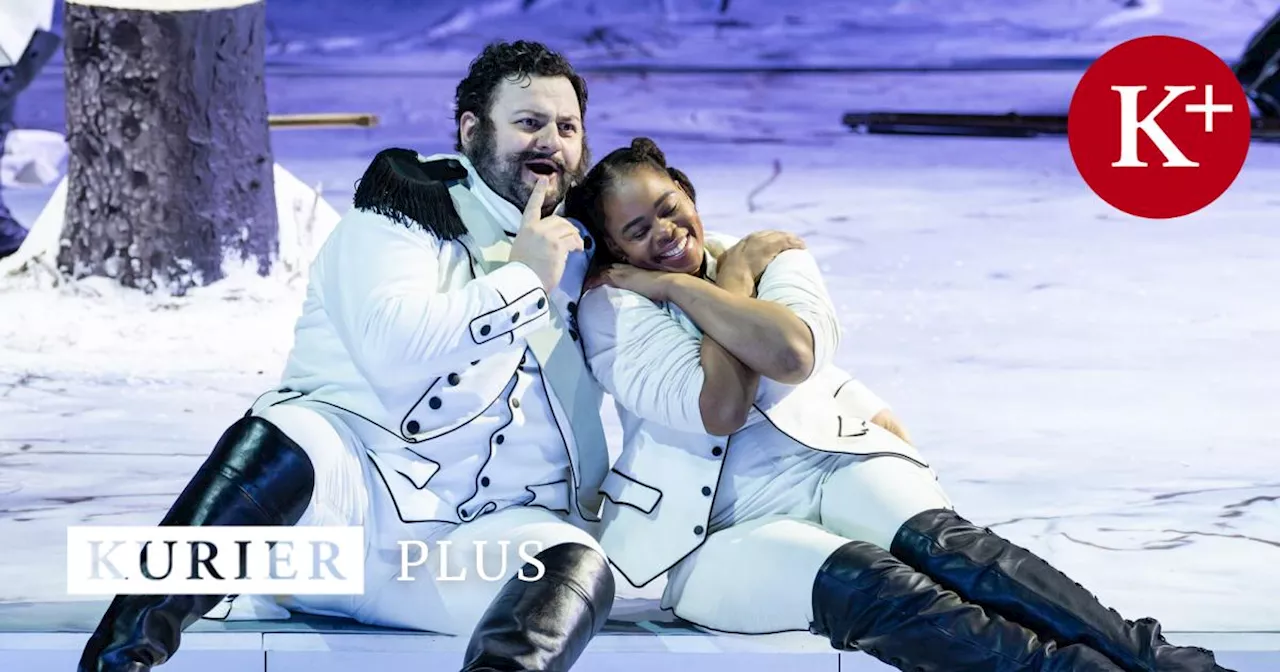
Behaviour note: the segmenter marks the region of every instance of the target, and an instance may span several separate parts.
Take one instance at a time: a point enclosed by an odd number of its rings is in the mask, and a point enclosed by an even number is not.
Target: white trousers
[[[364,526],[366,542],[365,590],[363,595],[302,595],[277,598],[278,603],[293,611],[350,618],[371,625],[429,631],[452,635],[469,635],[501,588],[525,566],[528,557],[553,546],[573,541],[605,553],[583,524],[541,507],[515,507],[488,514],[460,526],[448,523],[404,523],[399,518],[384,484],[376,476],[360,441],[339,414],[323,406],[300,402],[280,404],[257,410],[255,414],[271,422],[302,447],[315,469],[315,486],[310,503],[298,525]],[[402,580],[402,550],[398,542],[425,542],[426,562],[406,570],[410,580]],[[409,549],[413,562],[421,559],[420,546]]]
[[[770,498],[781,503],[771,511],[756,508],[757,517],[735,522],[711,534],[700,548],[670,571],[664,605],[679,617],[705,628],[729,633],[758,634],[808,630],[812,620],[812,590],[817,572],[834,550],[851,541],[867,541],[887,550],[900,526],[916,514],[930,509],[951,508],[951,503],[931,470],[904,459],[890,456],[868,457],[820,454],[793,469],[806,469],[790,480],[785,473],[777,474],[790,492]],[[808,491],[796,491],[796,479],[810,483]]]

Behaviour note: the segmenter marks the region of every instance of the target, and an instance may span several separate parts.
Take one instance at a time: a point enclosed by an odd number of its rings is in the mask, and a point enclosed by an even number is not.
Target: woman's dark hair
[[[489,115],[498,86],[503,80],[516,81],[531,77],[553,77],[562,76],[568,79],[575,92],[585,127],[588,94],[586,83],[565,57],[538,42],[520,40],[512,42],[495,42],[490,44],[471,62],[467,76],[458,83],[455,95],[455,122],[459,122],[464,113],[471,112],[479,118],[481,124],[490,124]],[[455,150],[462,151],[461,138],[455,137]]]
[[[680,170],[667,165],[666,157],[653,140],[647,137],[636,137],[629,146],[614,150],[600,160],[588,173],[581,183],[570,190],[565,198],[565,216],[580,221],[597,243],[587,276],[591,277],[620,261],[614,257],[607,243],[608,235],[604,225],[603,198],[615,185],[620,178],[630,175],[637,167],[647,167],[665,173],[686,192],[690,199],[696,203],[696,192],[688,177]]]

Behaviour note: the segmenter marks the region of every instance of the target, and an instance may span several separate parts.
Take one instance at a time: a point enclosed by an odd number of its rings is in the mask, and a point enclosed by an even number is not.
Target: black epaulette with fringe
[[[468,232],[454,206],[448,190],[452,182],[465,179],[468,174],[463,164],[455,159],[440,159],[422,162],[418,152],[401,148],[389,148],[378,153],[357,183],[353,204],[355,208],[379,214],[406,226],[419,226],[442,240],[457,240]]]

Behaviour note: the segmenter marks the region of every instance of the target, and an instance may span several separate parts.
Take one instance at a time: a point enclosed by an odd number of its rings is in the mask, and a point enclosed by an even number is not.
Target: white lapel
[[[601,393],[598,384],[588,370],[580,348],[568,335],[568,325],[556,301],[552,300],[549,325],[529,335],[526,340],[541,369],[542,375],[551,393],[567,414],[574,445],[583,449],[574,450],[581,473],[589,482],[601,480],[607,468],[607,444],[600,416]],[[473,245],[468,247],[476,264],[487,274],[509,261],[511,246],[509,235],[465,184],[459,183],[450,187],[450,194],[460,217],[468,229]],[[596,504],[592,501],[586,504],[594,513]],[[600,465],[597,456],[604,456],[604,462]]]
[[[450,191],[462,220],[467,227],[477,249],[472,252],[474,261],[488,274],[508,262],[512,246],[506,233],[464,184],[459,183],[451,187]],[[573,351],[578,349],[565,336],[567,331],[565,321],[554,301],[551,301],[551,324],[546,328],[538,330],[528,337],[529,346],[542,367],[549,369],[552,362],[562,358],[575,360],[585,372],[585,363]]]

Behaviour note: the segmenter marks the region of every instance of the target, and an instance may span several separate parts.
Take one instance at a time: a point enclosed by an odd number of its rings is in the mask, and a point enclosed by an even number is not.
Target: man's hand
[[[877,413],[870,421],[871,422],[894,434],[908,444],[912,443],[910,436],[906,429],[895,415],[888,409],[884,409]]]
[[[805,244],[801,239],[793,234],[782,231],[763,231],[750,234],[719,256],[717,277],[726,276],[732,280],[727,281],[736,284],[749,281],[752,290],[767,267],[779,253],[791,249],[805,249]]]
[[[655,302],[667,301],[669,289],[677,274],[647,270],[624,264],[615,264],[601,274],[599,284],[604,284],[638,293]]]
[[[551,292],[559,284],[564,272],[568,255],[573,252],[583,250],[583,240],[575,226],[567,219],[554,215],[544,218],[541,214],[548,186],[547,178],[540,177],[525,208],[520,229],[512,244],[509,260],[526,264],[537,274],[547,292]]]

